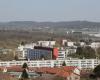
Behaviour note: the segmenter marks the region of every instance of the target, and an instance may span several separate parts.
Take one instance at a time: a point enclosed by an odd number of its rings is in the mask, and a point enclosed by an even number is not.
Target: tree
[[[96,54],[99,59],[100,57],[100,47],[96,49]]]
[[[41,61],[43,58],[45,61],[45,57],[44,54],[41,54],[40,57]]]
[[[87,59],[92,58],[96,58],[95,50],[88,46],[84,48],[84,54],[83,54],[85,58],[89,58]]]
[[[25,42],[23,41],[22,40],[21,45],[25,45]]]
[[[93,79],[95,79],[100,80],[100,65],[99,65],[95,67],[92,74],[90,74],[90,78]]]
[[[22,72],[21,79],[26,80],[24,79],[29,79],[29,76],[25,68]]]
[[[78,47],[76,51],[76,54],[71,54],[67,56],[74,57],[75,59],[75,57],[83,59],[81,58],[87,58],[88,59],[92,58],[96,58],[96,55],[95,50],[88,46],[84,47]]]
[[[62,64],[62,66],[66,66],[65,60]]]
[[[24,80],[29,78],[29,76],[27,72],[28,67],[27,63],[24,63],[22,67],[23,69],[21,76],[21,79]]]
[[[15,55],[14,59],[17,61],[18,59],[18,55]]]
[[[28,68],[28,67],[27,63],[24,63],[22,67],[23,68]]]
[[[93,71],[97,78],[98,76],[100,79],[100,65],[99,65],[95,67]]]
[[[83,47],[78,47],[76,51],[76,54],[81,55],[83,54]]]

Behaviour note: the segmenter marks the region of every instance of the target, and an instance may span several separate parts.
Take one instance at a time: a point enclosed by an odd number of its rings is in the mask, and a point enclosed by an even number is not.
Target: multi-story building
[[[46,59],[46,60],[51,59],[49,60],[53,59],[56,59],[58,56],[58,49],[56,48],[44,47],[38,46],[34,46],[34,49],[24,48],[22,52],[22,57],[25,59],[35,60]]]
[[[55,67],[55,65],[59,67],[62,66],[63,62],[67,63],[66,64],[66,66],[75,66],[81,69],[93,69],[98,65],[100,64],[100,60],[96,59],[66,59],[64,60],[36,60],[32,61],[34,60],[30,61],[2,61],[0,62],[0,66],[8,67],[16,65],[22,66],[24,63],[27,63],[29,67]]]
[[[57,57],[58,60],[63,59],[67,58],[66,57],[66,50],[59,50],[58,53],[58,59]]]
[[[69,57],[66,57],[70,54],[72,54],[76,53],[77,48],[75,47],[66,47],[64,48],[60,48],[58,52],[58,58],[56,59],[67,59]]]
[[[48,59],[51,60],[52,58],[52,52],[47,50],[34,49],[27,49],[27,51],[26,58],[30,60],[43,60],[41,59],[48,60]]]

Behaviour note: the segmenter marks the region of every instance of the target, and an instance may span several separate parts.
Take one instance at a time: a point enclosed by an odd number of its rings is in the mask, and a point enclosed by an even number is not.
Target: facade
[[[73,48],[75,47],[71,48],[68,48],[66,49],[68,54],[72,54],[76,53],[77,48]]]
[[[27,49],[27,56],[26,54],[27,59],[32,60],[42,60],[42,59],[46,60],[50,59],[51,61],[52,57],[52,52],[47,50],[34,49]]]
[[[95,49],[100,47],[100,42],[94,42],[89,45],[90,47]]]
[[[59,49],[58,54],[58,59],[57,57],[58,60],[61,59],[59,60],[63,59],[67,59],[67,57],[69,54],[73,54],[76,53],[77,48],[73,47],[74,48],[68,47],[67,47],[64,49],[65,48]]]
[[[65,46],[67,45],[67,40],[62,40],[62,45]]]
[[[29,43],[31,44],[19,45],[18,50],[23,51],[23,49],[28,48],[29,49],[33,49],[35,48],[33,47],[37,45],[34,43]]]
[[[53,47],[56,43],[56,41],[38,41],[38,45],[40,46],[47,47]]]
[[[67,46],[70,47],[76,46],[74,44],[74,43],[75,42],[67,42]]]
[[[67,58],[66,57],[66,50],[59,50],[58,53],[58,58],[57,59],[59,60]]]
[[[22,59],[26,59],[35,60],[40,60],[42,58],[43,60],[43,58],[47,60],[50,59],[51,60],[52,59],[56,59],[58,56],[58,49],[56,48],[43,47],[39,46],[34,46],[34,49],[27,48],[23,48],[23,51],[22,49],[21,54],[17,54],[21,56],[19,56],[21,60]]]
[[[42,50],[49,51],[50,51],[50,52],[52,56],[53,61],[54,60],[57,59],[58,55],[58,49],[56,48],[47,47],[35,46],[34,49]]]
[[[54,67],[55,65],[59,67],[63,65],[61,64],[65,61],[67,67],[68,66],[75,66],[79,68],[80,69],[94,69],[99,63],[100,65],[100,60],[96,59],[65,59],[67,60],[43,60],[29,61],[2,61],[0,62],[0,66],[4,67],[8,67],[16,65],[21,66],[24,64],[22,63],[27,63],[29,67]]]
[[[86,45],[85,42],[79,42],[80,44],[80,46],[85,46]]]

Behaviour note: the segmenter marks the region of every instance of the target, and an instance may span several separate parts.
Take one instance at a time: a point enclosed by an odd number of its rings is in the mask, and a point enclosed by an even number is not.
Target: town
[[[91,74],[91,72],[94,68],[100,64],[99,50],[100,46],[100,42],[90,42],[88,43],[84,41],[77,42],[65,39],[61,39],[61,41],[49,40],[38,41],[35,43],[29,43],[21,42],[17,48],[13,50],[14,49],[1,49],[2,55],[8,55],[8,53],[12,52],[13,56],[12,55],[13,59],[11,60],[7,58],[7,60],[2,59],[0,62],[0,68],[1,72],[6,73],[4,74],[9,74],[11,76],[15,77],[19,79],[21,78],[21,73],[23,70],[21,66],[25,64],[26,64],[28,68],[27,69],[28,74],[30,79],[39,77],[40,75],[41,74],[43,78],[49,78],[44,76],[46,75],[54,77],[55,75],[63,78],[69,80],[76,80],[75,77],[78,80],[80,80],[81,76],[86,73],[87,74],[89,75],[89,71]],[[83,50],[81,49],[83,49],[86,51],[82,52]],[[64,69],[65,71],[65,72],[61,70]],[[68,78],[71,77],[72,79]],[[71,73],[70,74],[70,75],[67,74]],[[86,48],[88,49],[85,49]],[[61,72],[58,72],[59,71]]]

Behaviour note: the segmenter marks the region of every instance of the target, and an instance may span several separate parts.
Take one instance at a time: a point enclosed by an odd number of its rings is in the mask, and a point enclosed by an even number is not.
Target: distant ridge
[[[64,22],[66,21],[56,22],[42,22],[28,21],[13,21],[9,22],[0,22],[0,29],[5,28],[9,29],[14,28],[12,29],[16,28],[14,29],[19,28],[19,29],[26,28],[34,28],[43,27],[56,28],[95,28],[93,27],[98,28],[100,28],[100,22],[96,22],[82,21],[70,21]]]

